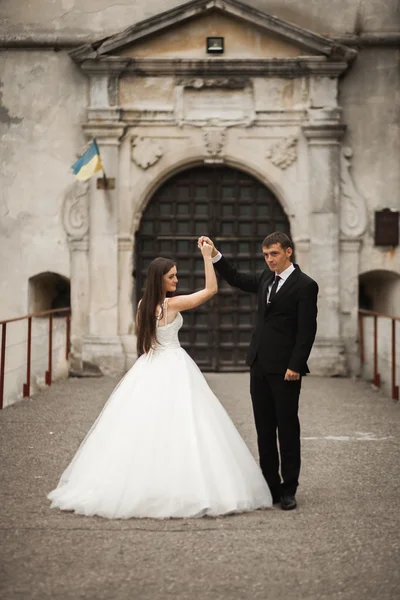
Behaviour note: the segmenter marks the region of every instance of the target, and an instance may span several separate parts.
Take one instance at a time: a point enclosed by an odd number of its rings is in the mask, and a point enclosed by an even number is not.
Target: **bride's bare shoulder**
[[[166,298],[165,302],[165,306],[169,309],[167,310],[179,310],[178,306],[179,304],[179,298],[182,298],[179,296],[175,296],[177,297],[170,297]]]

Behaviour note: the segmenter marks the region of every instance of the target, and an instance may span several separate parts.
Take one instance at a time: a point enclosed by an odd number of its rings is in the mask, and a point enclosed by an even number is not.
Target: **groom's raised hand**
[[[214,244],[212,240],[209,237],[205,236],[200,236],[198,239],[198,246],[200,249],[203,244],[204,243],[208,244],[212,246],[212,252],[211,256],[214,258],[218,254],[218,250],[216,249]]]

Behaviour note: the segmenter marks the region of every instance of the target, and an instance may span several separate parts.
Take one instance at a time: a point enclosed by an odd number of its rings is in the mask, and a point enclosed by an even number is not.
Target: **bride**
[[[167,298],[167,294],[175,292],[178,282],[176,265],[172,260],[159,257],[150,264],[145,292],[138,308],[137,325],[138,359],[116,387],[61,478],[57,487],[47,496],[52,502],[51,506],[88,516],[97,515],[109,518],[149,517],[156,518],[213,516],[273,506],[270,491],[258,466],[225,410],[211,390],[197,365],[180,346],[178,332],[183,322],[181,311],[192,309],[204,303],[217,293],[217,282],[211,258],[212,246],[204,243],[199,245],[204,259],[205,273],[205,289],[191,294]]]

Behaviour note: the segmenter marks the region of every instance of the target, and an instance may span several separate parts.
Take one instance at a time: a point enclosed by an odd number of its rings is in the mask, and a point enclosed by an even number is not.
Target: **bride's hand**
[[[203,256],[205,258],[210,258],[212,254],[213,248],[212,246],[204,242],[203,243],[200,248]]]
[[[209,237],[205,236],[200,236],[198,239],[198,245],[199,249],[201,249],[203,244],[211,245],[212,249],[212,252],[211,257],[213,257],[217,256],[218,252],[213,242]]]

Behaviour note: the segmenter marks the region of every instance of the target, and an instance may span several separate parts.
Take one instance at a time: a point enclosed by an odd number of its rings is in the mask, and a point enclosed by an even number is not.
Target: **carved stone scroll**
[[[271,146],[268,150],[266,154],[266,158],[270,160],[274,165],[281,169],[285,169],[291,165],[297,158],[297,138],[293,136],[289,137],[281,140]]]
[[[163,155],[163,149],[161,145],[153,139],[137,136],[132,139],[132,159],[138,166],[144,170],[155,164]]]
[[[89,199],[88,197],[89,181],[76,181],[65,197],[62,209],[62,215],[63,225],[68,237],[69,241],[82,239],[87,233],[89,229]]]
[[[351,148],[347,147],[343,149],[341,160],[341,196],[340,219],[340,228],[343,235],[350,238],[354,238],[362,235],[365,231],[367,224],[367,217],[366,202],[356,189],[350,173],[352,152]]]

